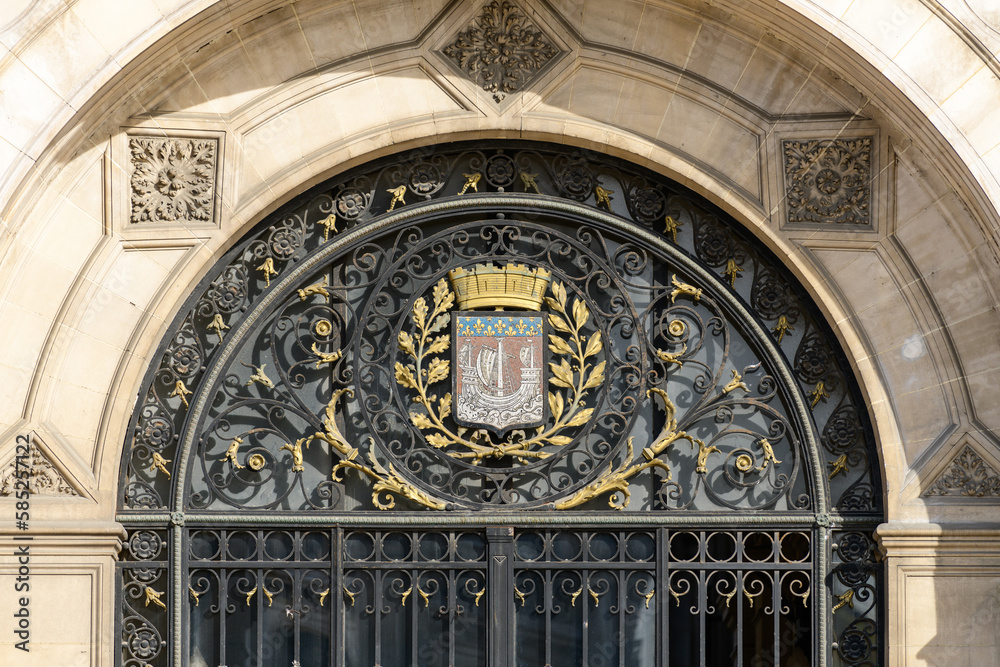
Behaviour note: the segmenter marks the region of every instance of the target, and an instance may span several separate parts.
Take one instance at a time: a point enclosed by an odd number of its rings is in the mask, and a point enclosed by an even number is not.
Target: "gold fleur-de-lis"
[[[336,225],[336,215],[331,212],[331,214],[317,224],[324,225],[324,243],[328,240],[331,231],[335,233],[338,231]]]
[[[832,609],[830,613],[834,613],[845,606],[854,609],[853,601],[854,593],[853,589],[849,589],[843,594],[837,596],[838,602]]]
[[[831,469],[829,476],[831,480],[835,476],[840,473],[846,474],[849,470],[847,463],[847,454],[843,454],[834,461],[827,464]]]
[[[458,195],[463,195],[471,188],[473,191],[478,192],[478,182],[480,181],[482,174],[478,172],[470,174],[464,173],[463,175],[466,179],[464,184]]]
[[[182,380],[177,380],[174,388],[172,392],[168,394],[168,398],[178,396],[180,397],[182,402],[185,407],[189,407],[187,396],[192,394],[193,392],[187,388]]]
[[[780,315],[777,322],[776,326],[770,329],[777,334],[777,343],[781,343],[786,332],[794,330],[794,326],[789,323],[786,315]]]
[[[671,234],[673,243],[677,243],[677,233],[679,228],[683,226],[683,222],[678,221],[668,215],[665,218],[665,225],[664,234]]]
[[[613,191],[600,186],[596,186],[595,191],[596,205],[599,206],[603,204],[609,211],[611,208],[611,199],[610,195],[615,193]]]
[[[392,195],[392,197],[388,211],[392,212],[397,204],[405,205],[404,197],[406,192],[406,185],[401,185],[395,188],[386,190]]]
[[[218,336],[221,342],[223,338],[223,331],[230,328],[224,321],[221,314],[217,313],[209,324],[207,328],[214,330]]]
[[[257,267],[257,270],[263,271],[266,283],[266,287],[269,287],[270,277],[278,273],[275,268],[273,258],[267,257],[262,264]]]
[[[807,393],[812,397],[811,408],[815,408],[818,404],[821,401],[825,402],[830,396],[826,389],[824,381],[819,381],[813,390]]]
[[[157,452],[152,452],[152,464],[149,469],[151,473],[155,469],[165,474],[169,479],[171,475],[165,464],[172,463],[172,460],[167,460]]]
[[[731,287],[735,287],[735,281],[739,274],[745,270],[738,265],[734,259],[729,259],[725,270],[724,275],[729,278]]]
[[[533,189],[537,195],[541,193],[535,180],[539,174],[533,174],[526,172],[520,172],[520,178],[524,187],[525,192],[527,192],[531,189]]]
[[[160,600],[161,596],[165,593],[155,591],[154,589],[147,585],[144,590],[145,600],[145,605],[148,606],[151,602],[164,609],[167,609],[166,605]]]

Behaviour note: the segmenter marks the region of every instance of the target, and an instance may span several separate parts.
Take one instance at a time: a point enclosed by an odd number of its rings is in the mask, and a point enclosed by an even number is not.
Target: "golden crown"
[[[480,264],[469,269],[459,268],[449,271],[449,277],[460,310],[471,310],[479,308],[498,308],[503,307],[526,310],[539,311],[551,277],[551,273],[542,268],[530,269],[526,265],[511,264],[501,267],[490,264]]]

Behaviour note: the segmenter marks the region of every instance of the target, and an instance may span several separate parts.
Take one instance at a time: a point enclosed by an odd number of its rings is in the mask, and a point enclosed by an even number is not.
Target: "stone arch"
[[[521,3],[568,55],[502,109],[441,60],[420,56],[420,37],[448,37],[466,26],[475,9],[402,2],[380,15],[376,3],[354,3],[360,42],[337,36],[342,52],[324,51],[306,38],[298,17],[323,14],[310,3],[250,2],[231,8],[212,2],[144,3],[111,28],[98,3],[81,0],[71,5],[37,2],[4,27],[3,84],[10,122],[3,134],[3,335],[13,342],[0,355],[5,374],[0,456],[11,457],[16,433],[35,430],[60,468],[98,502],[51,506],[53,521],[71,516],[110,532],[115,462],[135,390],[161,329],[195,280],[241,231],[311,184],[378,155],[449,138],[524,136],[598,148],[663,172],[711,198],[780,252],[817,298],[846,348],[869,396],[883,454],[891,520],[908,522],[988,519],[991,509],[983,501],[923,496],[969,446],[988,469],[997,469],[995,432],[1000,418],[990,387],[996,369],[997,193],[992,117],[998,87],[987,15],[973,3],[888,3],[827,8],[811,2],[755,3],[623,3],[610,15],[589,3]],[[785,225],[787,191],[781,143],[867,136],[875,140],[874,232]],[[130,232],[130,135],[218,141],[217,220]],[[336,138],[279,124],[338,86],[400,115]],[[759,197],[747,196],[746,158],[733,170],[733,137],[753,138]],[[683,131],[661,136],[640,111],[671,107],[685,109]],[[689,63],[691,47],[728,49],[736,74],[705,55]],[[261,70],[267,52],[290,53],[287,71]],[[924,58],[941,41],[949,44],[946,72]],[[648,35],[670,34],[678,53],[660,51]],[[356,118],[349,104],[333,104],[326,117]],[[315,142],[297,156],[286,151],[306,138]],[[695,150],[679,145],[709,127]],[[442,12],[436,29],[414,19]],[[327,19],[336,26],[346,5],[334,5]],[[577,108],[572,96],[589,90],[594,96]],[[784,106],[752,102],[755,94]],[[156,107],[173,93],[177,104]],[[796,102],[799,90],[817,92]]]

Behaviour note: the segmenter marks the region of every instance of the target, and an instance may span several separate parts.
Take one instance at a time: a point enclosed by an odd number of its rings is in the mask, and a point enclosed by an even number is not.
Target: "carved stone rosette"
[[[990,466],[969,446],[965,446],[959,454],[923,495],[929,497],[940,496],[1000,497],[1000,474]]]
[[[131,199],[130,223],[214,222],[214,198],[217,166],[218,140],[209,138],[168,138],[144,136],[129,136],[129,150],[132,168],[130,181]]]
[[[517,6],[507,0],[494,0],[483,8],[482,13],[443,50],[444,55],[451,60],[474,82],[484,90],[492,94],[495,101],[499,103],[509,94],[521,91],[560,52],[551,42],[521,11]]]
[[[871,215],[872,137],[863,138],[801,141],[789,140],[782,143],[785,172],[787,221],[794,224],[803,223],[871,225]]]

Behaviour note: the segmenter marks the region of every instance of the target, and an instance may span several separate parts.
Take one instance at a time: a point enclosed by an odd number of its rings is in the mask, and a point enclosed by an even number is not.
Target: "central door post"
[[[513,667],[515,658],[513,592],[514,586],[513,563],[513,527],[507,526],[487,527],[489,580],[488,582],[489,620],[487,644],[489,658],[488,667]]]

